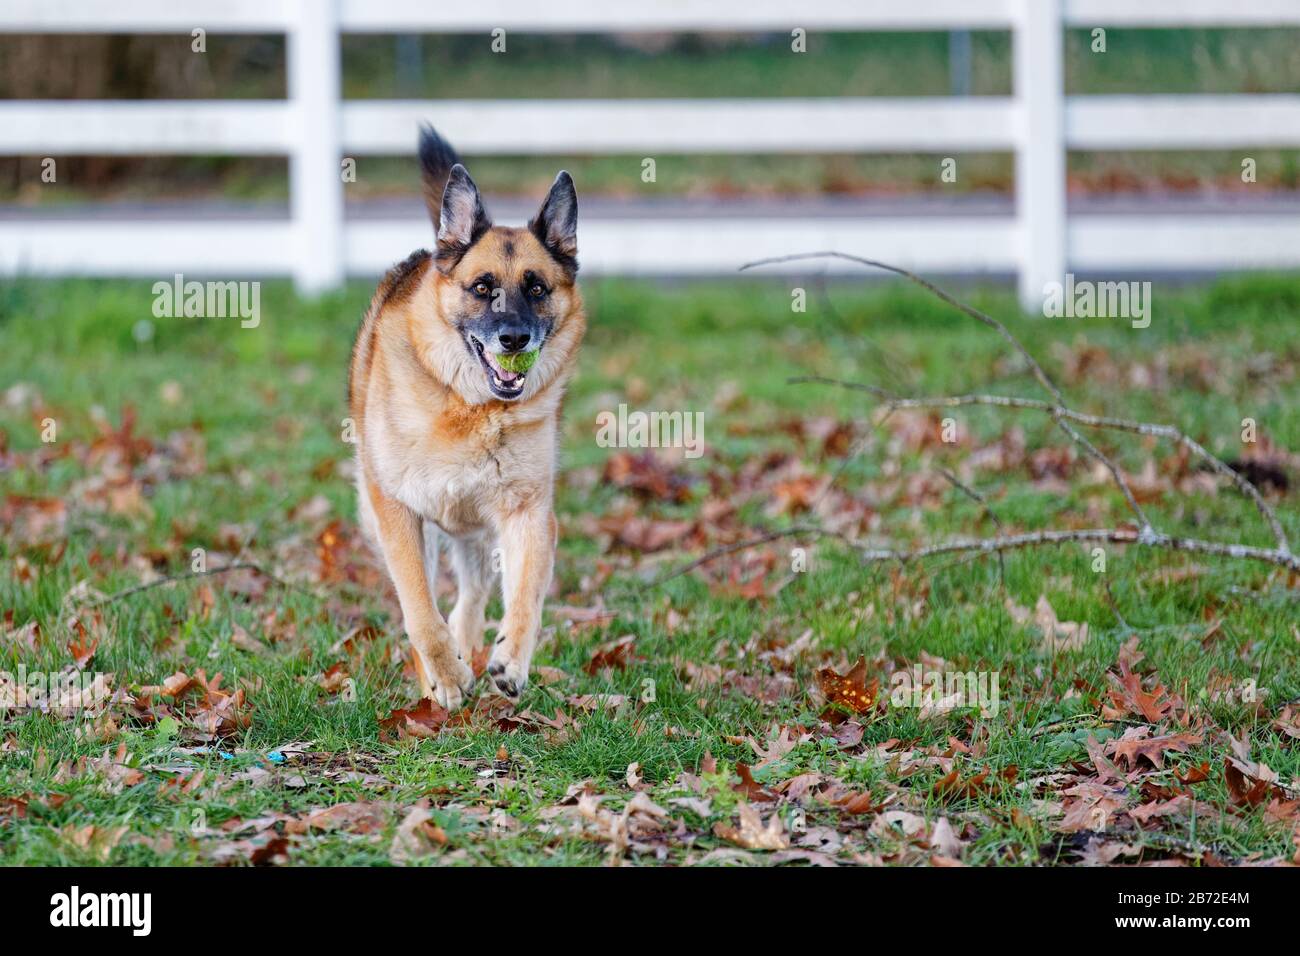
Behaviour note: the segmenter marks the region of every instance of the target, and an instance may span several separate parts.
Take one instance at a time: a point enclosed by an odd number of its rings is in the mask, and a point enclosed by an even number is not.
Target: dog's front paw
[[[459,709],[471,694],[475,681],[471,668],[464,662],[458,659],[451,659],[435,670],[432,681],[434,700],[449,712]]]
[[[498,647],[490,659],[486,670],[497,691],[512,701],[517,701],[527,684],[528,674],[528,665],[505,653]]]

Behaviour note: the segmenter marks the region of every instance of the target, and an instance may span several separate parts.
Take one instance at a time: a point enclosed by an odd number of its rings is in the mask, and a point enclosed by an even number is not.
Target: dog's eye
[[[475,293],[480,296],[487,296],[491,290],[487,283],[483,282],[479,282],[474,285],[473,289]]]
[[[534,283],[529,290],[529,294],[536,298],[542,298],[546,293],[545,287],[539,283]]]

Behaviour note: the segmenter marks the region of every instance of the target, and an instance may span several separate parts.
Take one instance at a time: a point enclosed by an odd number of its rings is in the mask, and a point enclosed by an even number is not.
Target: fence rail
[[[1300,266],[1300,226],[1291,215],[1066,215],[1065,158],[1067,149],[1234,149],[1300,146],[1300,95],[1064,96],[1062,71],[1063,29],[1071,27],[1300,26],[1300,1],[1267,0],[931,0],[927,3],[760,0],[592,4],[587,0],[551,0],[543,9],[521,0],[483,0],[473,5],[415,3],[410,0],[140,0],[9,0],[0,10],[0,32],[265,32],[286,34],[288,98],[274,101],[0,101],[0,153],[23,155],[114,154],[280,154],[290,157],[290,220],[210,222],[0,219],[0,272],[155,275],[175,272],[291,274],[306,292],[331,288],[348,273],[376,273],[430,239],[421,219],[345,220],[340,157],[412,153],[417,123],[431,120],[462,150],[470,154],[1011,151],[1016,157],[1015,214],[908,217],[608,219],[582,223],[583,268],[593,271],[644,274],[730,271],[749,258],[831,246],[936,272],[1017,272],[1021,297],[1028,306],[1069,268],[1093,270],[1290,268]],[[996,29],[1012,31],[1014,93],[1011,97],[485,101],[377,101],[340,98],[339,36],[351,32],[487,32],[496,27],[519,31]]]

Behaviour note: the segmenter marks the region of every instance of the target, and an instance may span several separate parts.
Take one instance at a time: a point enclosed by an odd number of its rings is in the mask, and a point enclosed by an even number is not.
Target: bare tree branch
[[[1236,544],[1227,544],[1152,532],[1146,534],[1130,529],[1113,529],[1101,528],[1063,531],[1048,530],[987,538],[956,538],[937,544],[911,549],[877,548],[858,546],[859,554],[864,561],[893,561],[907,562],[945,554],[974,552],[995,553],[1034,546],[1075,542],[1104,542],[1127,544],[1263,562],[1300,572],[1300,557],[1281,550]]]
[[[89,608],[98,608],[147,590],[190,580],[244,570],[260,574],[279,587],[306,592],[302,589],[277,577],[258,564],[249,562],[238,562],[202,571],[192,571],[158,578],[120,591],[99,600],[85,604]]]
[[[651,586],[657,586],[726,555],[749,549],[782,538],[794,536],[833,537],[853,548],[864,563],[898,562],[903,564],[949,554],[996,554],[1033,547],[1088,542],[1103,542],[1138,546],[1260,562],[1300,572],[1300,556],[1276,549],[1236,544],[1228,544],[1151,532],[1144,534],[1132,528],[1101,528],[1058,531],[1048,530],[983,538],[960,537],[929,545],[911,548],[874,546],[857,542],[840,533],[814,527],[805,526],[772,532],[714,549],[656,580]]]
[[[852,545],[852,541],[841,533],[813,526],[796,526],[789,528],[766,532],[752,538],[728,544],[712,550],[692,561],[655,579],[646,587],[653,588],[686,574],[725,555],[751,549],[773,541],[799,536],[822,537],[834,537]]]
[[[1175,426],[1086,414],[1038,400],[1009,396],[976,394],[908,399],[894,398],[872,386],[820,376],[789,379],[791,383],[816,382],[880,395],[890,409],[931,409],[978,405],[1035,410],[1093,428],[1116,430],[1147,436],[1167,438],[1181,444],[1218,474],[1229,479],[1242,494],[1251,500],[1272,531],[1278,551],[1290,552],[1287,537],[1275,512],[1252,482],[1241,473],[1233,469]]]
[[[1059,404],[1063,404],[1063,396],[1034,357],[1010,332],[1004,324],[983,312],[958,300],[939,287],[906,269],[879,261],[835,251],[794,254],[757,260],[741,265],[739,272],[766,265],[821,258],[836,258],[888,271],[901,276],[924,288],[943,301],[993,329],[1018,352],[1026,362],[1034,376],[1048,393],[1054,397]]]
[[[989,505],[984,497],[961,481],[954,473],[947,469],[940,467],[939,472],[952,485],[972,500],[979,504],[990,519],[999,532],[1003,532],[1003,526],[997,515]],[[1005,563],[1004,554],[1000,550],[998,554],[999,572],[999,579],[1005,592],[1006,586]]]
[[[654,582],[660,584],[702,566],[722,556],[791,536],[837,537],[856,550],[863,562],[910,562],[948,554],[998,554],[1000,562],[1004,552],[1032,547],[1089,542],[1105,542],[1260,562],[1300,572],[1300,556],[1293,554],[1278,516],[1251,482],[1176,427],[1081,413],[1068,407],[1060,390],[1025,346],[1000,321],[958,300],[939,287],[905,269],[882,262],[834,251],[767,258],[742,265],[742,271],[770,264],[821,258],[836,258],[884,270],[904,277],[995,331],[1018,352],[1052,401],[997,395],[963,395],[932,398],[900,398],[877,386],[817,376],[791,378],[790,383],[822,383],[872,394],[892,412],[899,409],[944,408],[977,405],[1033,410],[1049,415],[1068,437],[1106,467],[1138,520],[1138,528],[1101,528],[1059,531],[1046,530],[981,538],[958,538],[920,547],[878,547],[857,542],[840,533],[807,526],[767,532],[757,537],[714,549]],[[1272,532],[1277,546],[1266,548],[1171,535],[1156,531],[1137,501],[1120,467],[1081,433],[1074,425],[1166,438],[1179,443],[1217,473],[1230,479],[1241,493],[1252,501]],[[945,470],[943,475],[960,490],[983,505],[1001,533],[1001,525],[981,497]]]
[[[1053,399],[1053,419],[1061,429],[1089,454],[1106,467],[1144,530],[1154,530],[1118,465],[1065,421],[1060,413],[1066,407],[1063,394],[1036,359],[1003,323],[983,312],[960,301],[936,285],[905,269],[878,261],[833,251],[828,251],[762,259],[742,265],[740,271],[768,264],[814,258],[837,258],[888,271],[904,277],[924,288],[938,298],[993,329],[1020,354],[1041,386]]]

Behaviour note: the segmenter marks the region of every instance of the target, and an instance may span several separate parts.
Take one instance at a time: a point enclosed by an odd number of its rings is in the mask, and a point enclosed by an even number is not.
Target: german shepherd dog
[[[483,645],[486,607],[497,571],[501,571],[504,612],[486,670],[499,693],[516,700],[526,684],[552,574],[558,527],[552,510],[558,424],[565,387],[573,371],[587,320],[576,281],[576,194],[570,174],[560,171],[535,217],[523,229],[492,225],[476,186],[450,146],[427,126],[418,141],[424,196],[436,235],[434,252],[419,250],[388,272],[377,288],[356,336],[350,365],[349,406],[356,429],[358,510],[363,532],[381,556],[396,590],[422,691],[448,710],[457,709],[473,690],[472,652]],[[458,591],[452,614],[444,620],[435,603],[439,537],[447,539]]]

